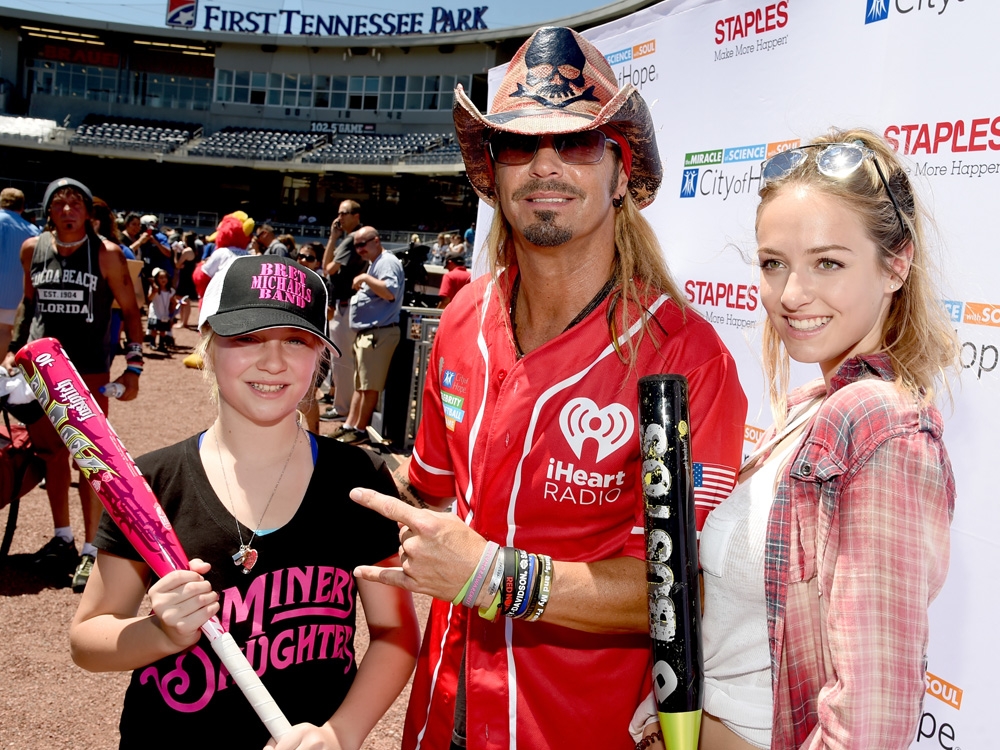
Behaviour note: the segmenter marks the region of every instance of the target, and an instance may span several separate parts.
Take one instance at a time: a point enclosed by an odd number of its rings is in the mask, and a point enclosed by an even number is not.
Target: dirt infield
[[[91,674],[73,665],[69,654],[68,628],[79,598],[68,587],[56,589],[30,571],[29,556],[52,536],[52,522],[44,490],[36,488],[22,500],[10,555],[0,566],[0,747],[27,750],[101,749],[117,747],[120,706],[128,680],[128,673]],[[112,403],[110,420],[133,457],[176,442],[208,427],[216,414],[200,371],[185,368],[181,361],[198,339],[195,331],[176,329],[178,347],[169,358],[159,353],[148,353],[139,397],[130,403]],[[388,750],[399,747],[408,687],[362,746],[367,750]],[[72,524],[79,544],[83,534],[83,524],[75,489],[71,493]],[[367,632],[359,616],[356,651],[361,659],[367,644]],[[426,618],[428,599],[420,597],[416,604],[421,625]],[[0,509],[0,530],[6,526],[9,512]],[[119,357],[112,373],[116,375],[125,367]],[[321,422],[323,432],[331,431],[336,425]],[[185,746],[182,737],[176,745]]]

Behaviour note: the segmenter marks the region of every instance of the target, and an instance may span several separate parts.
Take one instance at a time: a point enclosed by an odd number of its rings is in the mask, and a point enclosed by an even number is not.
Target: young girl
[[[96,543],[101,552],[71,628],[72,653],[77,664],[91,671],[133,670],[120,722],[121,748],[148,747],[152,732],[167,733],[180,745],[202,747],[357,748],[404,687],[415,662],[419,634],[410,594],[384,585],[354,579],[351,571],[359,564],[398,565],[398,526],[350,501],[348,493],[356,484],[395,494],[393,480],[382,461],[360,449],[304,432],[297,423],[296,406],[313,383],[323,348],[336,349],[324,334],[326,294],[321,278],[278,256],[240,257],[213,278],[201,307],[200,325],[206,370],[213,379],[219,414],[207,432],[142,457],[138,461],[191,559],[190,571],[175,571],[157,581],[105,514]],[[216,613],[237,641],[294,729],[276,744],[198,631]],[[354,642],[356,595],[363,603],[372,642],[360,666],[356,663]],[[147,590],[153,611],[143,617],[137,613]]]
[[[170,285],[170,277],[165,270],[156,267],[152,274],[152,282],[147,299],[149,310],[147,322],[147,341],[159,351],[166,352],[168,343],[173,344],[172,329],[178,303],[175,291]]]
[[[879,137],[865,130],[838,131],[764,162],[756,227],[762,303],[765,307],[764,358],[776,424],[745,464],[735,492],[708,516],[699,544],[705,591],[703,630],[706,682],[701,748],[907,748],[916,734],[925,688],[929,606],[944,583],[949,557],[949,530],[956,492],[951,467],[942,439],[942,417],[932,403],[935,386],[957,359],[957,343],[930,282],[921,213],[901,162]],[[823,378],[788,393],[788,358],[818,365]]]

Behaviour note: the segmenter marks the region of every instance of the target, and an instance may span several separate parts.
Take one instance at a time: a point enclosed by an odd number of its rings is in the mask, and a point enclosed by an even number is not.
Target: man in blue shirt
[[[0,193],[0,359],[6,354],[11,338],[17,310],[23,298],[24,271],[21,265],[20,252],[24,241],[39,234],[40,229],[22,217],[25,198],[23,192],[15,188],[5,188]]]
[[[368,270],[355,276],[352,287],[357,293],[351,298],[349,316],[350,326],[356,335],[353,348],[355,359],[355,391],[352,397],[350,410],[343,426],[333,434],[342,442],[358,444],[367,440],[366,430],[381,392],[384,388],[392,356],[401,336],[399,321],[405,282],[402,262],[392,254],[384,251],[377,230],[365,225],[354,233],[354,249],[369,265]]]

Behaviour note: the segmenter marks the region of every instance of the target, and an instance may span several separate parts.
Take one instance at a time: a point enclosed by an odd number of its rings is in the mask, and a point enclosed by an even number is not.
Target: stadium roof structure
[[[285,46],[332,47],[414,47],[438,45],[493,44],[508,40],[524,40],[540,26],[553,25],[586,28],[623,16],[653,4],[656,0],[622,0],[601,4],[592,0],[540,5],[528,3],[516,4],[518,22],[490,28],[490,7],[450,8],[416,4],[413,0],[385,0],[358,13],[359,5],[302,0],[243,0],[237,4],[231,0],[203,0],[199,3],[186,0],[141,0],[93,5],[67,0],[0,0],[0,16],[39,23],[71,24],[80,29],[103,30],[202,42],[230,42]],[[168,5],[183,8],[185,27],[168,24]],[[546,14],[563,7],[573,12],[553,19]],[[364,11],[382,11],[388,2],[399,9],[368,13]],[[410,31],[416,24],[417,34]]]

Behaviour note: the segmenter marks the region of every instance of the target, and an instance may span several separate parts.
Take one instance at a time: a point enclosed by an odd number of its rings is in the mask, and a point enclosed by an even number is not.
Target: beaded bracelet
[[[645,750],[659,740],[662,740],[662,734],[661,730],[657,730],[657,731],[641,739],[635,746],[635,750]]]

